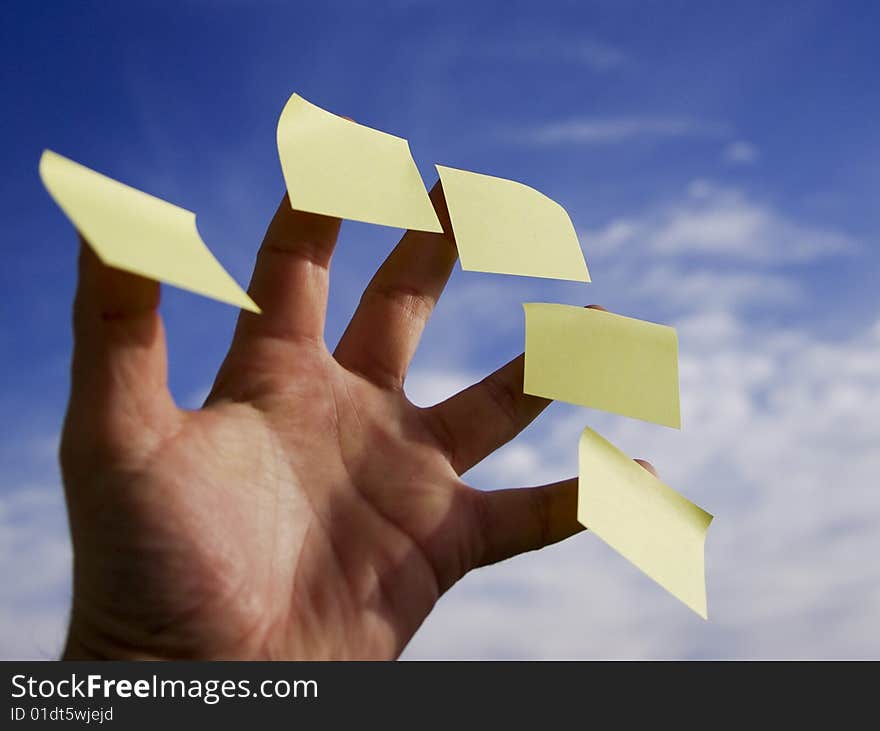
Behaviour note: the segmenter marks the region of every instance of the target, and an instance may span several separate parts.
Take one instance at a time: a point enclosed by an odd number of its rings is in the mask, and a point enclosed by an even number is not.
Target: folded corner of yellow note
[[[708,619],[706,593],[704,555],[706,535],[713,516],[678,493],[590,428],[585,428],[579,443],[579,472],[577,517],[579,522],[703,618]]]

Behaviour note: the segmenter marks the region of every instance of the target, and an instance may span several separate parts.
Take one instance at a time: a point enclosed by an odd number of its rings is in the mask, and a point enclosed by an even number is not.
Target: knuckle
[[[281,237],[274,237],[263,242],[257,257],[264,262],[267,257],[281,256],[297,258],[319,269],[328,269],[332,255],[332,247],[328,243],[313,237],[293,240]]]
[[[427,321],[435,306],[435,299],[418,288],[404,286],[395,284],[377,283],[372,283],[366,289],[363,296],[363,301],[374,299],[386,302],[395,308],[401,310],[406,318],[419,321]]]
[[[550,494],[548,490],[538,488],[528,489],[528,496],[530,503],[530,507],[533,517],[533,523],[536,527],[536,539],[535,548],[540,548],[550,543],[551,527]]]
[[[513,382],[494,373],[487,377],[483,382],[486,394],[500,412],[512,430],[516,432],[520,419],[520,406],[522,395],[521,390],[516,387]]]
[[[472,549],[473,567],[485,565],[489,556],[490,538],[492,532],[490,508],[487,494],[481,490],[469,488],[472,521],[474,526],[472,533],[474,537],[474,545]]]

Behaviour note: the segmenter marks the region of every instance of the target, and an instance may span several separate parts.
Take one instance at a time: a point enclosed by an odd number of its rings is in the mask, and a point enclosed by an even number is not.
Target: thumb
[[[477,496],[482,503],[480,524],[482,555],[478,565],[485,565],[504,560],[525,552],[539,549],[567,538],[586,529],[577,521],[578,477],[559,482],[535,487],[517,488],[481,492]],[[657,472],[649,462],[637,458],[636,462],[656,476]]]

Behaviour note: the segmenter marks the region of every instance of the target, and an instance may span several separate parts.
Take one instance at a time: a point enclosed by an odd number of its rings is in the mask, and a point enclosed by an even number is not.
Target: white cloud
[[[699,179],[691,184],[686,195],[660,206],[639,218],[614,220],[599,230],[585,234],[585,248],[602,254],[623,253],[630,247],[638,247],[640,251],[663,256],[687,256],[700,255],[761,263],[803,261],[854,251],[857,247],[852,238],[840,232],[800,223],[736,189],[716,186]]]
[[[0,585],[0,659],[53,659],[58,657],[64,639],[69,598],[71,561],[66,519],[60,486],[49,484],[24,484],[8,492],[0,493],[0,576],[4,577]]]
[[[575,119],[553,122],[535,128],[520,135],[518,139],[536,144],[608,144],[640,139],[674,138],[716,136],[724,133],[725,127],[721,125],[682,117],[597,117]]]
[[[750,165],[756,163],[759,159],[760,155],[760,151],[754,144],[741,140],[730,142],[724,149],[723,156],[725,162],[736,165]]]
[[[405,391],[411,402],[419,406],[430,406],[438,403],[466,388],[479,379],[477,376],[467,373],[448,370],[432,370],[412,369],[408,375],[405,386]]]
[[[700,302],[707,311],[720,311],[741,309],[746,305],[784,305],[796,303],[801,296],[801,288],[797,281],[779,274],[750,271],[721,271],[710,268],[689,269],[675,264],[662,264],[647,269],[633,286],[630,296],[637,296],[646,301],[662,301],[666,307],[680,309],[691,308],[694,302]]]

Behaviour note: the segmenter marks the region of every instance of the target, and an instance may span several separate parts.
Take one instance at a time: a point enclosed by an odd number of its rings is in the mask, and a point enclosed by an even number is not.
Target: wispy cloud
[[[57,484],[23,483],[7,491],[0,492],[0,573],[3,577],[0,587],[0,659],[56,659],[63,643],[69,604],[71,556],[61,487]]]
[[[738,140],[729,143],[724,149],[723,154],[723,159],[728,163],[735,165],[751,165],[757,163],[760,157],[760,151],[755,145],[747,141],[742,140]]]
[[[517,59],[525,61],[552,61],[568,63],[584,66],[594,71],[605,72],[617,69],[629,63],[629,56],[622,48],[597,39],[562,39],[557,36],[535,39],[507,40],[487,43],[480,46],[479,51],[484,55],[506,60]]]
[[[620,48],[595,40],[586,40],[579,42],[561,45],[556,49],[557,53],[574,61],[579,61],[596,70],[607,70],[620,67],[628,62],[628,57]],[[548,44],[551,49],[553,44]]]
[[[611,222],[600,230],[586,233],[587,248],[604,253],[623,252],[637,246],[641,252],[670,256],[688,256],[699,255],[757,262],[783,262],[806,261],[855,251],[858,247],[855,241],[845,233],[802,223],[734,188],[717,186],[705,181],[695,181],[689,188],[687,195],[660,206],[636,218],[623,218]]]
[[[651,140],[675,138],[716,137],[725,135],[727,131],[726,125],[684,117],[648,116],[626,116],[622,117],[587,117],[551,122],[522,131],[516,137],[518,141],[541,145],[572,144],[597,145],[619,143],[640,139]]]

